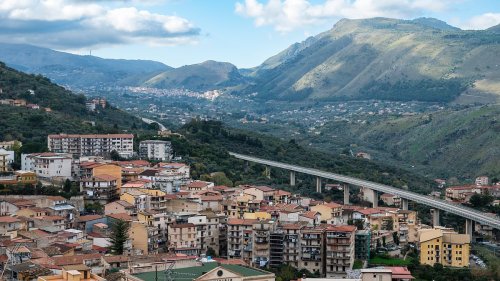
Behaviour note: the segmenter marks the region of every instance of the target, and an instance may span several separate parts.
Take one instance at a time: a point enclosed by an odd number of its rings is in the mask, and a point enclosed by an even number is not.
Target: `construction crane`
[[[16,243],[12,249],[7,249],[7,251],[11,254],[6,256],[8,256],[8,258],[6,262],[5,262],[4,266],[0,275],[0,280],[4,280],[3,276],[7,267],[7,263],[8,265],[10,261],[11,273],[11,280],[13,280],[13,273],[12,268],[16,263],[17,265],[17,261],[14,255],[19,249],[22,245],[21,243]]]

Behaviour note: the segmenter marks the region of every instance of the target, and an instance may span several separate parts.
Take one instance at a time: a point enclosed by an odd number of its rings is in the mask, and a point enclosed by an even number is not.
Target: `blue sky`
[[[365,18],[380,16],[409,19],[424,16],[437,18],[464,29],[483,29],[500,23],[500,1],[494,0],[163,0],[0,0],[0,40],[4,42],[27,43],[80,54],[88,54],[91,49],[93,55],[109,58],[144,59],[156,60],[175,67],[210,60],[225,61],[233,63],[239,67],[253,67],[292,44],[328,29],[341,18]]]

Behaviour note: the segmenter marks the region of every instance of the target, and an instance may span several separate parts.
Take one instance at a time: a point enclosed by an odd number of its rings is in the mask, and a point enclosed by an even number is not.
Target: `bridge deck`
[[[492,217],[488,216],[482,212],[461,205],[457,205],[443,200],[397,188],[373,182],[351,177],[319,170],[268,160],[246,155],[230,152],[229,154],[234,157],[239,159],[297,172],[334,180],[340,182],[369,188],[381,192],[396,195],[409,200],[451,213],[477,222],[483,225],[487,225],[500,230],[500,219],[497,217]]]

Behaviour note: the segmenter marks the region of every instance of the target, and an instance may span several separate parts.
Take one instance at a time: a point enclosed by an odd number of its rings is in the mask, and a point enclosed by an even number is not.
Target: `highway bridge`
[[[444,200],[438,199],[428,196],[408,191],[403,189],[343,175],[322,171],[317,169],[309,168],[273,161],[251,156],[230,152],[229,154],[235,158],[255,163],[266,165],[266,171],[269,171],[269,167],[281,168],[290,171],[290,184],[295,186],[295,173],[299,173],[316,176],[316,187],[318,192],[321,192],[321,179],[328,179],[343,183],[361,187],[373,190],[375,195],[379,192],[393,194],[402,198],[402,209],[408,209],[408,201],[412,201],[421,204],[426,205],[435,209],[433,213],[433,219],[434,225],[439,225],[439,210],[451,213],[462,217],[466,219],[466,233],[472,235],[472,221],[500,230],[500,217],[491,217],[479,211],[464,206],[451,203]],[[345,184],[344,191],[344,203],[348,205],[349,195],[349,187]],[[375,207],[376,205],[378,196],[373,201]]]

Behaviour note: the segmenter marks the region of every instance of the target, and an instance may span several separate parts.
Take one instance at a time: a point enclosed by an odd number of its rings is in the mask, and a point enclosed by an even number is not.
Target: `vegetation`
[[[391,257],[386,254],[382,254],[384,255],[377,255],[371,256],[369,263],[371,265],[375,265],[394,266],[407,266],[411,264],[411,258],[405,259]]]
[[[123,220],[115,220],[113,224],[112,223],[110,239],[111,244],[110,248],[111,252],[115,255],[122,255],[124,252],[124,247],[125,243],[128,239],[128,231],[130,226],[129,223]]]
[[[10,68],[0,62],[0,87],[2,91],[0,99],[23,99],[30,103],[37,104],[44,108],[51,108],[50,113],[43,110],[33,110],[22,107],[17,107],[6,105],[0,105],[0,140],[19,140],[23,142],[21,153],[41,152],[46,150],[47,134],[66,133],[122,133],[130,130],[134,125],[137,129],[133,131],[137,133],[151,132],[147,125],[139,119],[128,114],[107,104],[105,109],[100,109],[95,112],[88,111],[85,106],[86,98],[82,95],[77,95],[53,83],[48,79],[39,75],[29,75]],[[29,90],[33,90],[34,94],[30,94]]]
[[[278,268],[268,268],[267,270],[272,272],[275,273],[276,277],[276,281],[285,281],[296,280],[299,278],[317,278],[321,275],[317,272],[312,273],[306,269],[298,269],[289,265],[284,264]]]

